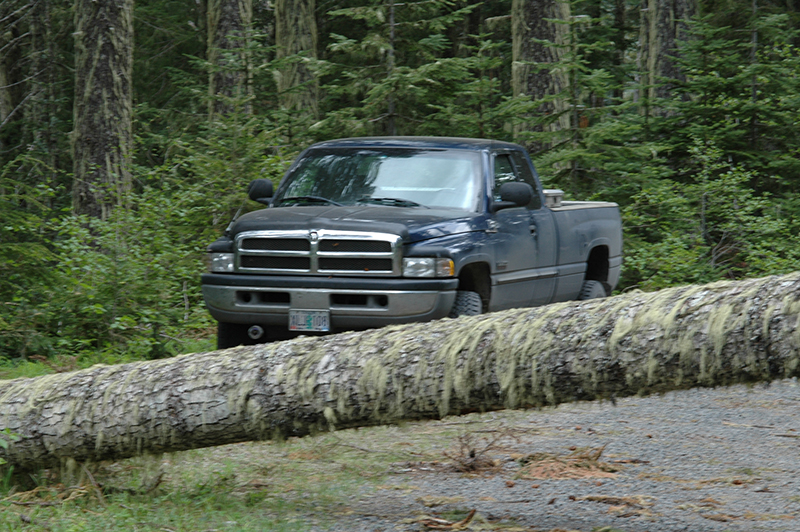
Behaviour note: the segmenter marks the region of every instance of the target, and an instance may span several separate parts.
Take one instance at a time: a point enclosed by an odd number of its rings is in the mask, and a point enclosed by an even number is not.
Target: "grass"
[[[97,364],[113,365],[139,361],[143,360],[144,355],[133,351],[127,352],[119,352],[112,350],[104,351],[88,351],[75,356],[59,355],[48,358],[40,357],[9,359],[0,358],[0,379],[31,378],[62,371],[70,371],[87,368]],[[192,338],[167,344],[168,352],[172,355],[212,351],[216,349],[216,339],[212,335],[202,338]]]
[[[309,438],[278,444],[265,442],[247,443],[162,456],[144,457],[90,467],[91,479],[83,472],[72,479],[55,478],[39,483],[39,487],[28,492],[7,493],[0,503],[0,530],[18,530],[27,523],[31,530],[75,531],[146,530],[196,531],[205,530],[270,530],[283,531],[308,530],[310,522],[326,522],[331,514],[342,511],[349,499],[366,483],[380,479],[381,469],[370,463],[369,457],[359,457],[356,452],[339,444],[329,435],[314,441]]]
[[[410,423],[404,426],[349,430],[303,438],[293,438],[286,442],[254,442],[91,465],[70,477],[50,471],[36,481],[37,488],[26,491],[6,485],[6,493],[0,495],[0,531],[32,530],[106,532],[118,530],[210,531],[308,531],[316,525],[322,526],[351,513],[350,505],[364,492],[381,493],[393,463],[439,461],[444,459],[443,451],[453,444],[463,432],[463,423],[457,422],[431,430],[430,424]]]

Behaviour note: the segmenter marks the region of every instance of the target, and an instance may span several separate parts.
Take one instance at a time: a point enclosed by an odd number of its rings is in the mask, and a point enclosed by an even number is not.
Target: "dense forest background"
[[[256,177],[278,180],[298,151],[318,140],[362,135],[441,135],[497,138],[525,144],[530,150],[546,187],[564,189],[569,199],[617,201],[624,215],[625,259],[621,290],[651,290],[672,285],[780,273],[800,269],[800,13],[792,0],[496,0],[481,3],[464,0],[134,0],[3,0],[0,4],[0,358],[70,357],[83,363],[160,357],[193,349],[213,329],[198,290],[205,246],[220,234],[238,208],[258,208],[244,201],[246,185]]]

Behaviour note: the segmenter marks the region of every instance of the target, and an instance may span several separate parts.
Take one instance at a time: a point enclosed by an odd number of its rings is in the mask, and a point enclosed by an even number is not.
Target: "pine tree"
[[[207,8],[207,25],[208,39],[207,50],[210,67],[209,78],[209,115],[212,119],[216,116],[229,114],[237,110],[237,106],[244,107],[238,111],[249,112],[249,97],[251,93],[251,66],[248,56],[248,41],[252,20],[252,0],[209,0]]]
[[[555,67],[563,56],[568,27],[563,23],[570,20],[570,3],[559,0],[536,1],[530,0],[514,0],[512,6],[513,65],[512,70],[514,96],[526,96],[540,104],[536,114],[540,117],[548,117],[517,127],[518,136],[529,139],[524,143],[535,153],[547,148],[548,144],[542,141],[542,135],[527,136],[528,132],[540,133],[569,129],[569,117],[564,111],[563,100],[554,96],[562,94],[569,84],[568,76]]]
[[[400,4],[390,1],[371,0],[364,5],[332,11],[328,15],[352,21],[348,32],[352,37],[341,34],[332,34],[327,56],[327,86],[329,114],[319,127],[320,133],[337,131],[331,135],[398,134],[412,134],[435,109],[431,105],[443,105],[469,75],[465,65],[452,56],[452,44],[445,35],[447,29],[462,21],[474,8],[473,4],[458,8],[449,0],[425,0]]]
[[[312,64],[317,56],[317,30],[314,0],[278,0],[275,4],[275,22],[276,60],[283,60],[283,66],[275,72],[278,79],[277,85],[281,107],[293,114],[314,118],[318,116],[318,79]]]
[[[644,0],[641,12],[641,16],[638,57],[638,67],[640,78],[640,87],[639,95],[642,111],[646,116],[663,114],[667,111],[659,106],[658,99],[671,99],[674,83],[680,83],[684,78],[684,72],[674,58],[678,52],[678,42],[686,40],[688,36],[688,22],[697,11],[697,0]]]
[[[22,105],[24,98],[22,82],[25,76],[21,64],[21,59],[23,55],[23,42],[25,35],[24,18],[32,9],[32,5],[19,0],[8,0],[0,3],[0,155],[14,149],[18,134],[17,130],[22,122]]]
[[[133,148],[132,117],[133,4],[133,0],[117,0],[102,2],[78,0],[75,6],[75,25],[76,33],[74,126],[72,143],[74,176],[73,195],[73,208],[76,213],[106,220],[114,206],[123,202],[131,187],[130,165]]]

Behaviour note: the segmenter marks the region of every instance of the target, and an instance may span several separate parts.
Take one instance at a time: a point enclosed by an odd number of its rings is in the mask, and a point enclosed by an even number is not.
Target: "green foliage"
[[[643,188],[625,209],[626,255],[625,283],[651,289],[686,283],[703,283],[718,279],[783,273],[795,270],[800,262],[798,233],[792,231],[791,222],[776,209],[768,194],[757,194],[748,185],[756,178],[754,173],[727,161],[724,152],[711,143],[697,139],[691,148],[692,180],[688,183],[678,183],[669,179],[661,179]]]
[[[0,449],[8,450],[12,443],[19,440],[20,436],[10,431],[11,430],[7,428],[0,431]],[[6,463],[5,459],[0,458],[0,466]]]
[[[336,10],[328,14],[333,17],[346,17],[361,28],[358,38],[333,33],[325,72],[327,81],[325,88],[329,95],[329,105],[335,105],[315,128],[320,136],[358,136],[374,134],[415,134],[436,107],[452,100],[463,85],[472,81],[474,60],[450,56],[449,52],[453,44],[443,33],[470,14],[476,5],[458,7],[451,0],[430,0],[398,4],[390,9],[385,2],[375,0],[364,5]]]
[[[687,79],[675,89],[675,99],[664,103],[670,113],[652,124],[653,131],[673,147],[675,160],[686,157],[695,137],[711,141],[735,162],[758,172],[757,181],[750,184],[757,190],[777,192],[800,179],[800,141],[795,133],[800,93],[800,54],[792,43],[798,33],[788,27],[788,18],[784,14],[752,18],[750,31],[743,32],[746,37],[758,36],[756,43],[740,35],[731,37],[731,28],[711,25],[710,17],[698,18],[689,25],[693,36],[681,46],[681,63]]]
[[[797,134],[797,110],[800,106],[800,59],[796,10],[772,3],[756,6],[732,0],[703,2],[701,12],[712,14],[690,22],[691,35],[675,54],[684,78],[659,80],[673,89],[666,101],[643,101],[635,73],[640,2],[571,1],[566,42],[549,44],[563,52],[559,64],[537,65],[563,74],[571,83],[560,93],[537,101],[511,94],[510,1],[428,0],[395,4],[393,24],[390,4],[379,0],[344,0],[318,5],[319,61],[300,55],[277,60],[270,36],[274,13],[267,3],[255,4],[253,29],[225,67],[248,72],[252,90],[230,102],[234,111],[209,121],[207,42],[205,3],[186,0],[141,0],[135,6],[134,98],[135,167],[132,195],[105,222],[72,216],[69,134],[71,130],[73,44],[71,3],[47,1],[50,32],[35,51],[26,17],[12,18],[2,27],[17,36],[7,51],[22,62],[14,66],[11,93],[20,110],[0,128],[0,350],[4,374],[25,375],[44,370],[24,361],[28,356],[75,357],[78,364],[158,357],[205,347],[213,324],[204,309],[199,291],[202,250],[224,230],[237,209],[261,208],[245,200],[245,188],[251,179],[267,177],[276,183],[301,149],[314,141],[347,136],[388,134],[468,136],[536,143],[544,148],[533,156],[546,188],[563,188],[569,198],[617,201],[622,208],[625,236],[625,262],[621,288],[654,289],[678,284],[786,272],[800,267],[800,138]],[[321,81],[320,120],[280,108],[274,75],[289,62],[308,63]],[[28,71],[34,54],[45,54],[50,65],[46,75]],[[46,93],[34,93],[34,78],[48,87]],[[540,111],[556,101],[558,111],[545,115]]]

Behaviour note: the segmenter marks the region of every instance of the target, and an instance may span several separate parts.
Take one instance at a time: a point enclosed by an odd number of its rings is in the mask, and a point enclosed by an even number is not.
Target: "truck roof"
[[[452,149],[482,150],[489,149],[510,149],[519,150],[523,149],[520,145],[496,140],[452,137],[397,136],[390,137],[364,137],[346,138],[326,141],[315,144],[309,148],[335,148],[339,147],[346,148],[372,147],[427,148]]]

